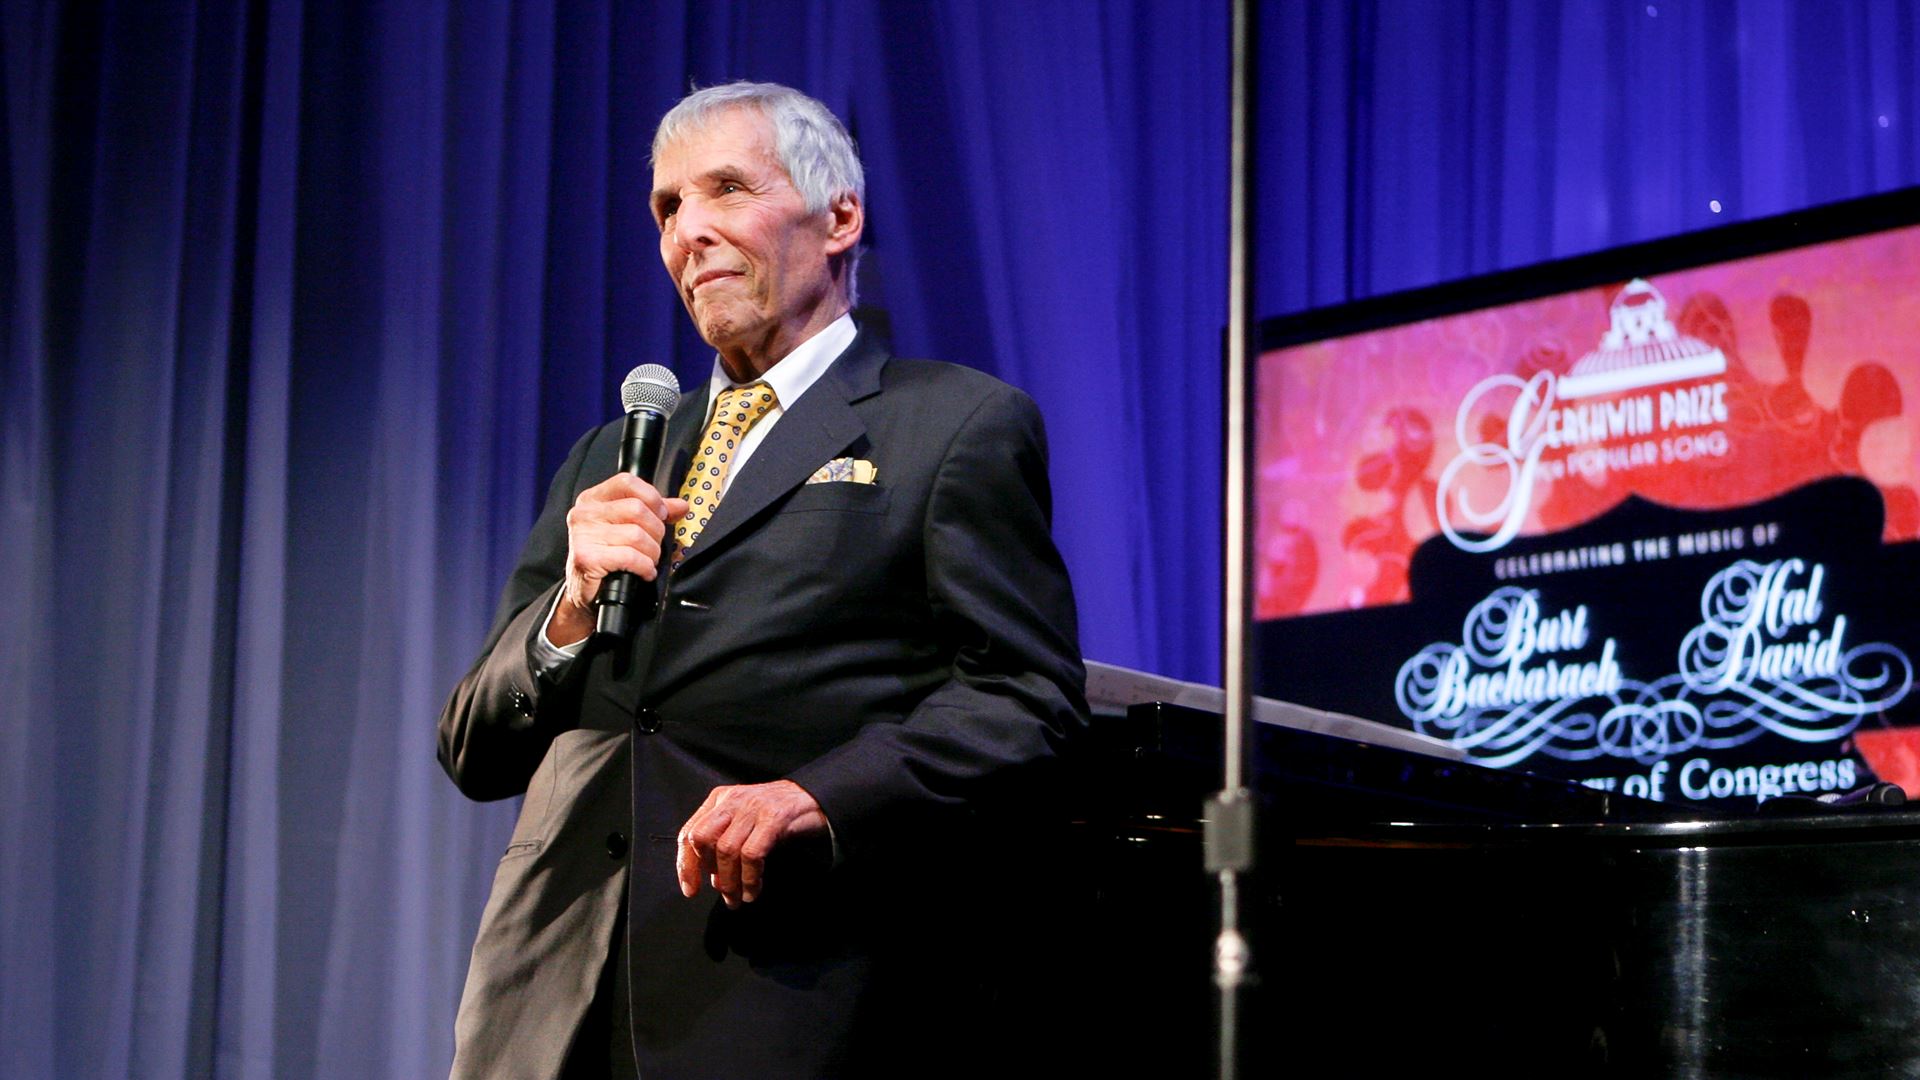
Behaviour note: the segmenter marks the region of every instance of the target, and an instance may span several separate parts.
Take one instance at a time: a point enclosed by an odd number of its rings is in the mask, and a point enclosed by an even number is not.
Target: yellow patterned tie
[[[746,434],[777,402],[773,389],[762,381],[745,386],[728,388],[720,394],[711,420],[701,437],[678,495],[689,503],[689,512],[675,526],[673,563],[677,565],[709,522],[718,503],[733,459]]]

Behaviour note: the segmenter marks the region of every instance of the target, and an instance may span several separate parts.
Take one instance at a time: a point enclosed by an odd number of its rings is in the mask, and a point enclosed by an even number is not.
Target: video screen
[[[1920,399],[1920,192],[1909,191],[1268,323],[1255,377],[1255,683],[1261,693],[1394,723],[1449,741],[1481,765],[1525,770],[1655,800],[1750,806],[1781,795],[1836,796],[1884,779],[1920,797],[1920,724],[1912,658],[1919,653],[1920,434],[1904,403]]]

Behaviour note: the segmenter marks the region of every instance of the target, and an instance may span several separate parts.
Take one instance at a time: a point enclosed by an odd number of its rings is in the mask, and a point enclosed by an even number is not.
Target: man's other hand
[[[828,831],[828,821],[812,795],[790,780],[781,780],[762,784],[716,787],[678,833],[676,868],[681,891],[689,898],[696,896],[703,878],[719,893],[729,909],[756,899],[763,887],[766,858],[783,841]]]
[[[682,499],[663,497],[650,483],[624,473],[618,473],[581,493],[567,515],[568,551],[562,596],[548,625],[548,640],[557,646],[568,646],[591,635],[596,620],[592,604],[607,574],[625,570],[644,580],[653,580],[665,554],[667,530],[688,512],[688,504]]]

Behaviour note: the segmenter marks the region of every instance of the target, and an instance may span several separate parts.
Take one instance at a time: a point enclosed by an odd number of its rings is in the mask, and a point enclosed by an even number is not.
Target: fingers
[[[751,812],[742,814],[722,804],[735,789],[721,788],[709,796],[708,802],[681,830],[676,858],[676,871],[683,896],[695,897],[703,879],[715,890],[730,909],[756,898],[764,873],[764,860],[771,845],[751,838],[763,829],[760,815]],[[753,884],[750,892],[742,886],[747,880]],[[739,807],[751,811],[755,807]]]
[[[670,515],[669,504],[684,502],[666,499],[647,482],[625,474],[617,474],[580,493],[568,515],[569,529],[577,525],[625,525],[636,526],[657,541],[664,533],[666,525],[684,514]]]
[[[752,834],[756,827],[753,818],[734,818],[713,846],[713,870],[709,882],[730,908],[738,906],[744,898],[742,888],[742,867],[753,858],[746,849],[745,839]],[[757,881],[761,873],[757,866],[751,876]]]
[[[758,821],[750,831],[740,839],[740,852],[737,880],[741,902],[752,902],[759,897],[765,878],[765,864],[779,838],[777,831],[764,821]]]
[[[663,539],[643,526],[634,524],[584,521],[570,525],[570,560],[578,572],[596,582],[607,574],[617,570],[632,571],[650,579],[663,549]]]
[[[629,474],[617,472],[605,480],[581,492],[580,501],[606,502],[627,499],[638,499],[647,505],[657,516],[662,514],[662,506],[668,500],[647,481]]]
[[[826,818],[811,795],[791,781],[783,780],[765,784],[728,786],[714,789],[680,831],[676,859],[676,873],[683,896],[695,897],[704,879],[730,908],[756,900],[765,888],[765,862],[780,842],[797,835],[826,830]]]
[[[757,899],[764,883],[766,861],[784,828],[766,816],[755,815],[748,817],[735,817],[714,847],[714,865],[710,883],[731,908]]]
[[[711,877],[714,870],[712,863],[712,830],[716,816],[716,804],[727,789],[715,788],[678,834],[676,856],[676,873],[681,891],[688,898],[696,897],[701,880]]]
[[[667,528],[686,510],[675,508],[652,485],[636,477],[618,473],[582,492],[567,515],[569,549],[566,574],[565,599],[581,612],[590,608],[606,575],[618,571],[628,571],[645,580],[654,580],[661,561]]]

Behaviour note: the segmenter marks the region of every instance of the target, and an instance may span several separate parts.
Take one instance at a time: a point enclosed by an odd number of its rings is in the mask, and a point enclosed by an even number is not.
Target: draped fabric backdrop
[[[1195,679],[1217,678],[1228,15],[1222,2],[816,2],[7,0],[0,16],[0,462],[0,808],[0,1076],[418,1077],[444,1073],[470,938],[514,807],[463,802],[432,761],[433,716],[475,650],[546,478],[579,431],[614,414],[618,379],[634,363],[668,360],[691,385],[709,363],[659,270],[647,203],[650,124],[690,82],[769,78],[806,88],[850,120],[870,170],[865,302],[885,318],[899,352],[973,364],[1032,392],[1051,427],[1058,536],[1075,577],[1088,656]],[[1258,314],[1267,315],[1920,182],[1920,16],[1911,2],[1378,1],[1268,5],[1260,33]]]

